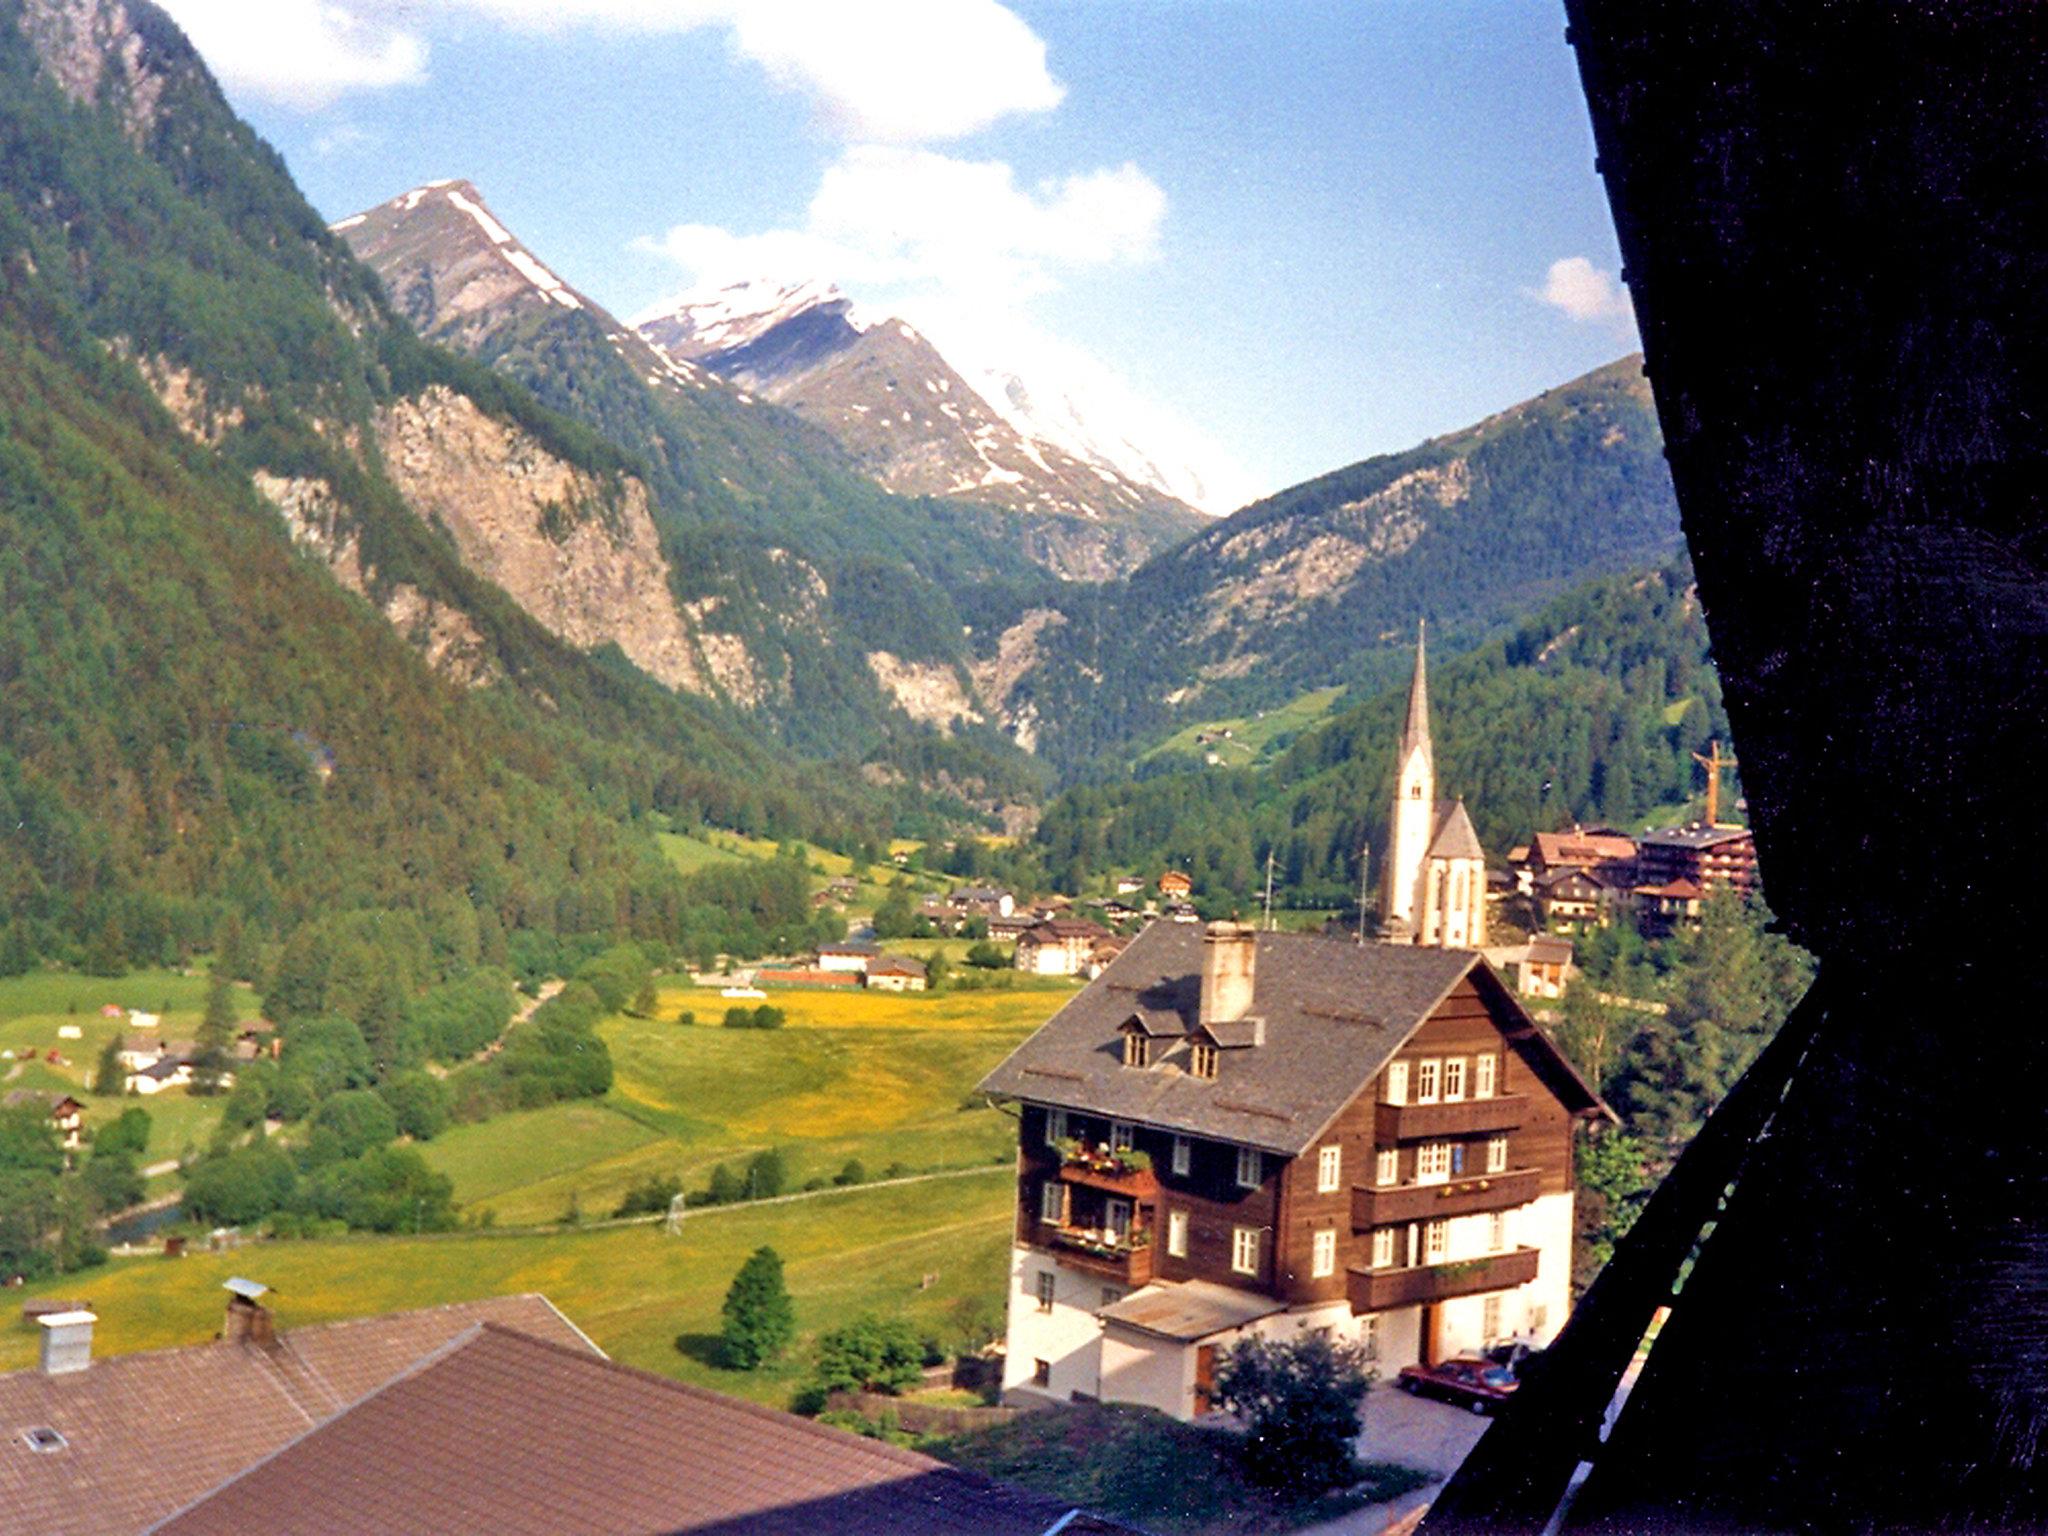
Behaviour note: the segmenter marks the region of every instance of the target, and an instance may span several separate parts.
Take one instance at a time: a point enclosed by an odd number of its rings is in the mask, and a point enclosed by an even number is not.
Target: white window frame
[[[1430,1105],[1440,1102],[1441,1062],[1439,1058],[1426,1058],[1415,1062],[1413,1103],[1417,1105]]]
[[[1371,1268],[1376,1269],[1393,1268],[1395,1228],[1383,1227],[1373,1230],[1371,1244]]]
[[[1331,1144],[1319,1148],[1317,1170],[1317,1192],[1330,1193],[1338,1191],[1341,1187],[1342,1175],[1342,1150],[1340,1144]]]
[[[1442,1101],[1446,1103],[1463,1102],[1466,1096],[1468,1065],[1466,1057],[1449,1057],[1444,1060],[1442,1070]]]
[[[1239,1188],[1258,1188],[1264,1181],[1263,1156],[1257,1148],[1241,1147],[1237,1149],[1235,1181]]]
[[[1067,1113],[1062,1109],[1050,1108],[1046,1112],[1045,1142],[1048,1147],[1054,1146],[1068,1135]]]
[[[1113,1121],[1111,1125],[1110,1144],[1113,1151],[1131,1150],[1134,1146],[1134,1126],[1129,1122]]]
[[[1215,1080],[1219,1073],[1219,1051],[1216,1046],[1202,1042],[1196,1042],[1190,1045],[1190,1072],[1192,1076],[1204,1080]]]
[[[1379,1314],[1369,1313],[1358,1318],[1357,1341],[1366,1358],[1370,1361],[1377,1361],[1379,1354]]]
[[[1066,1208],[1065,1186],[1060,1180],[1045,1180],[1040,1187],[1039,1220],[1057,1226],[1063,1224]]]
[[[1391,1147],[1377,1149],[1375,1163],[1375,1185],[1382,1188],[1390,1187],[1398,1183],[1399,1154],[1397,1148]]]
[[[1391,1105],[1402,1105],[1407,1103],[1410,1089],[1410,1063],[1403,1060],[1390,1063],[1386,1069],[1385,1082],[1385,1102]]]
[[[1183,1177],[1188,1176],[1191,1169],[1191,1141],[1187,1137],[1175,1136],[1172,1141],[1171,1168],[1173,1175]]]
[[[1496,1093],[1498,1058],[1496,1053],[1488,1052],[1475,1057],[1473,1072],[1473,1097],[1480,1100],[1493,1098]]]
[[[1255,1276],[1259,1273],[1260,1245],[1260,1228],[1239,1226],[1233,1228],[1231,1266],[1233,1273]]]
[[[1334,1274],[1336,1259],[1336,1233],[1333,1228],[1318,1229],[1313,1235],[1311,1272],[1312,1278],[1323,1278]]]
[[[1170,1257],[1186,1258],[1188,1253],[1190,1220],[1188,1210],[1180,1208],[1173,1208],[1168,1210],[1166,1228],[1166,1251]]]
[[[1055,1309],[1057,1284],[1055,1271],[1051,1270],[1038,1271],[1035,1282],[1035,1293],[1038,1312],[1050,1314]]]
[[[1488,1227],[1488,1251],[1492,1253],[1501,1253],[1507,1251],[1507,1220],[1505,1212],[1494,1212],[1489,1214]]]
[[[1437,1265],[1445,1262],[1448,1250],[1448,1220],[1436,1219],[1423,1223],[1422,1253],[1424,1265]]]
[[[1447,1182],[1450,1176],[1451,1144],[1447,1141],[1423,1143],[1417,1150],[1416,1173],[1415,1182],[1420,1186]]]
[[[1508,1167],[1509,1138],[1505,1135],[1497,1135],[1490,1138],[1486,1145],[1485,1170],[1489,1174],[1505,1172]]]
[[[1482,1307],[1482,1342],[1489,1346],[1498,1341],[1502,1331],[1503,1310],[1500,1297],[1497,1293],[1484,1297]]]

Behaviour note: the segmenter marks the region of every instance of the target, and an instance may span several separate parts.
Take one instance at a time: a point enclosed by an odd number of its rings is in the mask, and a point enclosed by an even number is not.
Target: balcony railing
[[[1540,1258],[1536,1249],[1524,1248],[1479,1259],[1408,1268],[1352,1269],[1348,1271],[1348,1298],[1354,1311],[1363,1313],[1511,1288],[1535,1279]]]
[[[1427,1105],[1392,1105],[1383,1103],[1376,1106],[1376,1138],[1381,1141],[1408,1141],[1472,1135],[1509,1130],[1521,1126],[1529,1114],[1530,1100],[1526,1095],[1506,1095]]]
[[[1455,1176],[1447,1182],[1391,1187],[1355,1187],[1352,1192],[1352,1227],[1358,1232],[1395,1223],[1453,1217],[1511,1209],[1535,1199],[1540,1175],[1534,1168],[1471,1176]]]
[[[1134,1287],[1149,1283],[1153,1273],[1153,1249],[1149,1241],[1106,1241],[1098,1234],[1083,1229],[1067,1228],[1041,1223],[1038,1227],[1041,1242],[1057,1251],[1061,1263],[1106,1277],[1119,1283]]]
[[[1142,1151],[1112,1150],[1106,1145],[1091,1147],[1075,1141],[1063,1141],[1057,1145],[1061,1162],[1058,1177],[1068,1184],[1100,1190],[1133,1200],[1150,1201],[1156,1198],[1160,1187],[1149,1156]]]

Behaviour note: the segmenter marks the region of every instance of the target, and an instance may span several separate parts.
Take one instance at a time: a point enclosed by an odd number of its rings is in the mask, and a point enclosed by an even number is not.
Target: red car
[[[1411,1365],[1402,1368],[1398,1377],[1400,1387],[1411,1394],[1431,1396],[1450,1403],[1465,1406],[1474,1414],[1485,1415],[1512,1396],[1518,1385],[1515,1375],[1506,1367],[1479,1358],[1461,1357],[1444,1361],[1434,1366]]]

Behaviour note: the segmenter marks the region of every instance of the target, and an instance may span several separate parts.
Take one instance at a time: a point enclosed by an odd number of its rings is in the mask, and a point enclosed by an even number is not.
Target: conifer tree
[[[782,1353],[794,1336],[794,1310],[784,1279],[782,1260],[772,1247],[763,1247],[755,1251],[736,1274],[723,1303],[723,1343],[726,1362],[734,1368],[752,1370]]]
[[[228,974],[216,964],[210,982],[203,1015],[196,1042],[198,1048],[193,1070],[192,1092],[203,1095],[218,1092],[230,1067],[231,1049],[238,1017]]]
[[[103,1096],[118,1096],[123,1090],[126,1073],[120,1059],[124,1039],[118,1032],[109,1038],[100,1055],[93,1080],[93,1093]]]

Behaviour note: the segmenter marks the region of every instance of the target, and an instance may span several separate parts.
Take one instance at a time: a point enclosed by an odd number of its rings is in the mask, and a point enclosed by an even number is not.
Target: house
[[[1104,917],[1112,922],[1121,924],[1134,921],[1143,915],[1141,911],[1119,900],[1112,899],[1103,903],[1100,909]]]
[[[1604,876],[1589,870],[1565,868],[1538,877],[1534,883],[1530,901],[1538,921],[1546,927],[1570,925],[1601,925],[1608,921],[1611,909],[1627,890],[1626,885],[1617,890],[1608,885]]]
[[[1702,886],[1693,880],[1680,878],[1658,885],[1638,886],[1629,896],[1639,927],[1647,934],[1667,934],[1682,923],[1698,921],[1706,893]]]
[[[1508,860],[1516,876],[1516,890],[1523,895],[1532,895],[1542,878],[1566,871],[1596,872],[1609,877],[1610,884],[1623,888],[1636,884],[1638,847],[1635,839],[1611,829],[1601,828],[1589,830],[1576,825],[1567,831],[1537,833],[1526,849],[1516,849]]]
[[[881,955],[880,945],[871,942],[852,940],[820,946],[817,957],[817,968],[824,971],[858,974],[864,975],[872,961]]]
[[[1382,1375],[1512,1338],[1545,1344],[1562,1324],[1569,1302],[1576,1128],[1612,1114],[1528,1017],[1510,990],[1475,952],[1161,923],[1140,934],[1117,960],[980,1084],[1021,1106],[1018,1203],[1010,1282],[1006,1391],[1018,1400],[1088,1396],[1147,1404],[1184,1419],[1205,1411],[1219,1352],[1240,1338],[1324,1327],[1371,1350]]]
[[[1160,876],[1158,882],[1158,890],[1161,896],[1171,898],[1185,898],[1192,894],[1192,878],[1186,874],[1178,871],[1167,871]]]
[[[1020,915],[987,919],[988,938],[999,941],[1014,941],[1036,924],[1039,919]]]
[[[1140,876],[1126,875],[1117,878],[1114,884],[1115,894],[1120,897],[1139,893],[1145,889],[1145,882]]]
[[[964,886],[954,890],[947,899],[948,905],[954,912],[967,916],[1008,917],[1016,911],[1016,902],[1012,893],[995,887],[979,886]]]
[[[1051,976],[1073,976],[1085,974],[1096,946],[1114,936],[1100,925],[1083,919],[1060,918],[1041,921],[1019,936],[1013,959],[1015,969],[1033,974]]]
[[[1550,1000],[1560,999],[1574,971],[1573,963],[1574,949],[1569,939],[1553,935],[1537,935],[1525,944],[1491,948],[1483,952],[1488,962],[1513,979],[1518,996]]]
[[[1483,850],[1462,800],[1437,800],[1427,693],[1424,641],[1419,633],[1403,731],[1396,755],[1396,786],[1390,814],[1380,911],[1380,936],[1387,941],[1439,947],[1482,947],[1486,936],[1486,875]]]
[[[923,962],[907,956],[884,955],[870,964],[866,972],[865,986],[871,990],[878,990],[923,992],[927,987],[927,968]]]
[[[59,1096],[32,1089],[19,1089],[7,1093],[1,1103],[10,1108],[25,1104],[34,1104],[46,1108],[51,1123],[66,1150],[76,1150],[81,1146],[84,1104],[68,1094]]]
[[[125,1043],[117,1057],[126,1074],[123,1080],[124,1091],[149,1097],[167,1088],[190,1085],[197,1048],[193,1041],[141,1041]]]
[[[1708,891],[1727,885],[1746,897],[1758,887],[1757,861],[1753,834],[1746,828],[1697,823],[1646,833],[1640,841],[1638,887],[1661,887],[1683,879]]]
[[[0,1377],[0,1412],[12,1443],[0,1460],[0,1504],[6,1528],[48,1536],[287,1531],[303,1536],[475,1536],[567,1531],[603,1536],[699,1532],[751,1536],[826,1529],[845,1536],[917,1531],[922,1536],[1039,1536],[1056,1525],[1090,1536],[1133,1536],[1061,1503],[794,1416],[615,1364],[540,1295],[515,1296],[287,1331],[278,1327],[263,1286],[236,1281],[219,1340],[137,1355],[92,1358],[93,1312],[79,1310],[43,1318],[43,1367]],[[202,1425],[166,1453],[165,1425]]]

